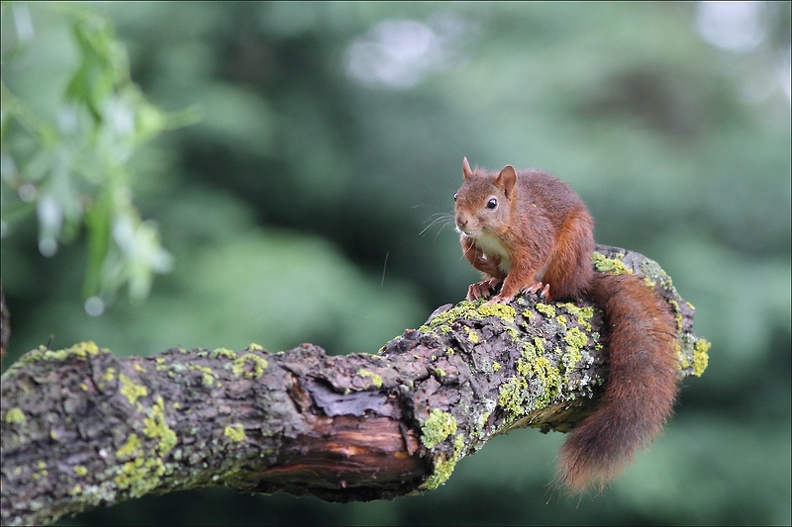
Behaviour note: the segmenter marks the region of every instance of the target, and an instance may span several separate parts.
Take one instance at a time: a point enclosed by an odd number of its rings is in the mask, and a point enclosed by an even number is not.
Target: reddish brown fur
[[[549,297],[556,299],[590,295],[605,310],[610,368],[605,390],[596,410],[574,430],[560,451],[558,481],[570,492],[581,492],[590,487],[601,488],[631,460],[638,449],[658,436],[672,411],[677,389],[674,319],[668,308],[639,278],[628,275],[615,276],[592,272],[591,256],[594,246],[592,218],[581,199],[565,183],[537,169],[516,173],[510,165],[498,173],[471,170],[466,159],[463,164],[464,181],[456,196],[456,221],[464,254],[473,267],[483,272],[487,280],[470,286],[468,299],[489,296],[493,279],[503,279],[502,291],[490,301],[509,302],[521,290],[549,284]],[[506,271],[500,267],[506,257],[512,261]],[[487,205],[494,197],[498,206],[491,210]]]

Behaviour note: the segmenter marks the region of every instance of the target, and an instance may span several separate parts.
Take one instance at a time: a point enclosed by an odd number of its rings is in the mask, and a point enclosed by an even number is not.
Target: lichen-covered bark
[[[567,431],[586,414],[607,370],[600,314],[591,304],[543,303],[532,297],[520,297],[509,306],[466,302],[438,309],[424,325],[393,340],[374,355],[329,356],[310,343],[286,352],[268,353],[253,344],[243,351],[172,349],[153,357],[120,359],[88,342],[58,352],[44,349],[29,352],[2,376],[2,524],[47,523],[65,515],[152,493],[220,484],[249,492],[284,491],[338,501],[369,500],[434,489],[445,481],[461,458],[478,450],[494,435],[522,426]],[[599,269],[625,273],[630,267],[648,275],[647,285],[657,286],[676,311],[680,341],[680,377],[703,372],[708,344],[692,335],[692,307],[681,300],[657,265],[632,253],[612,252],[595,260]]]

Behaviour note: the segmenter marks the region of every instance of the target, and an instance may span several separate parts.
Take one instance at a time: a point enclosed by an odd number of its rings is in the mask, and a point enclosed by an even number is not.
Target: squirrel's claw
[[[520,290],[526,293],[533,294],[541,290],[539,294],[540,297],[548,301],[550,297],[550,284],[544,284],[538,281],[530,285],[522,288]]]
[[[492,294],[502,283],[502,279],[491,278],[470,285],[467,294],[467,300],[472,301],[481,298],[489,298]]]

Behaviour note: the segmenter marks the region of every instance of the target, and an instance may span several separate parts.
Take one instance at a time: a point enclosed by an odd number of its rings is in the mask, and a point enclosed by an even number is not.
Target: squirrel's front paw
[[[467,294],[467,300],[472,301],[481,298],[489,298],[502,283],[502,279],[493,278],[485,280],[470,285]]]

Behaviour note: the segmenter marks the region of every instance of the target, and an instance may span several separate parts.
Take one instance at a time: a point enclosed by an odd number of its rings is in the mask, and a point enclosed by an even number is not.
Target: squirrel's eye
[[[491,198],[486,205],[488,209],[493,210],[497,208],[498,204],[498,202],[496,198]]]
[[[457,199],[457,194],[456,192],[453,196],[453,199],[456,203]]]

